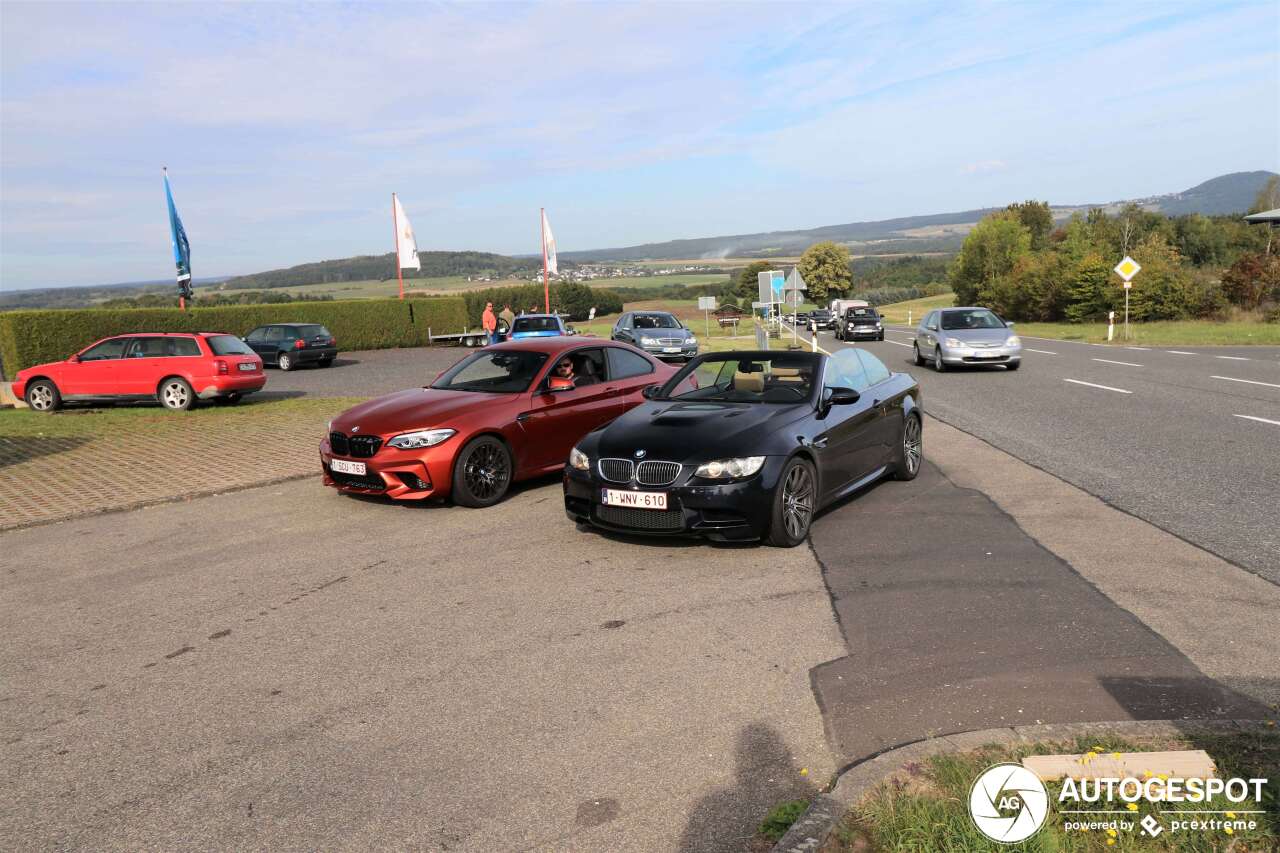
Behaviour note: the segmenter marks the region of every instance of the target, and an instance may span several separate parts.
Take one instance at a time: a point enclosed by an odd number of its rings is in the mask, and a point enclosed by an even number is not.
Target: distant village
[[[652,277],[694,274],[714,274],[725,273],[729,271],[722,267],[702,265],[684,265],[659,268],[644,266],[609,266],[598,264],[580,264],[575,267],[564,269],[549,277],[553,280],[572,282],[586,282],[600,279]],[[510,279],[494,274],[467,276],[468,282],[486,283]],[[543,282],[543,272],[539,270],[527,278],[531,281],[539,283]]]

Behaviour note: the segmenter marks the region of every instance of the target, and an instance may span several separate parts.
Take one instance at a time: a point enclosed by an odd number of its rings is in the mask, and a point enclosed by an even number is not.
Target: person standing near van
[[[489,344],[492,345],[498,343],[497,326],[497,319],[494,313],[492,302],[487,302],[482,317],[482,327],[487,334]]]

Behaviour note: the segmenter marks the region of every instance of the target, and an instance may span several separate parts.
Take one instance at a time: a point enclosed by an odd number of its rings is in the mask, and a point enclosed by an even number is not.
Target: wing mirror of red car
[[[573,390],[576,386],[575,380],[568,378],[555,376],[549,377],[547,388],[548,393],[555,393]]]
[[[67,360],[71,363],[79,363],[81,360],[79,354],[74,354]]]

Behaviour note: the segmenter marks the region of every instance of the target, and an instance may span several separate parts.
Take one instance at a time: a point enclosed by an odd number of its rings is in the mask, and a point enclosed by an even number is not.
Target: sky
[[[1029,198],[1076,205],[1174,192],[1227,172],[1280,168],[1280,4],[1273,2],[712,3],[75,3],[2,1],[0,15],[0,290],[160,279],[174,275],[161,175],[167,165],[198,278],[247,273],[317,260],[393,251],[390,193],[397,192],[415,228],[420,249],[539,253],[538,209],[546,206],[561,253],[686,238],[791,229],[994,206]]]

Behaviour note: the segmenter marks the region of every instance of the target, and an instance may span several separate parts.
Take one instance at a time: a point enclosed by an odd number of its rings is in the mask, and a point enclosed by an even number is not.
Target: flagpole
[[[540,208],[540,229],[542,244],[542,251],[544,267],[544,289],[545,311],[550,314],[549,299],[549,289],[548,262],[546,240],[545,208]]]
[[[399,251],[399,234],[398,219],[396,211],[396,195],[393,191],[392,196],[393,218],[393,228],[395,240],[394,245],[394,261],[397,273],[399,288],[399,299],[403,301],[404,297],[403,272],[400,264]]]
[[[179,300],[180,306],[180,311],[185,312],[186,308],[186,303],[185,298],[180,290]],[[167,166],[162,166],[162,172],[167,185]]]

